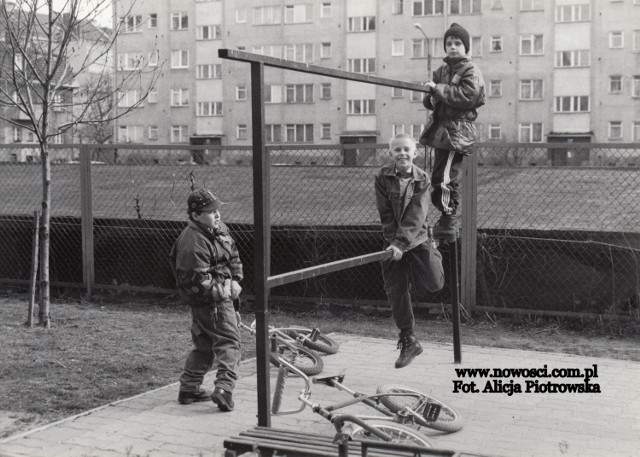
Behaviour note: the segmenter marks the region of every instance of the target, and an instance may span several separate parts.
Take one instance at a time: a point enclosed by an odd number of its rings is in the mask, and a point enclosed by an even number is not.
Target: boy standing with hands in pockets
[[[428,175],[413,163],[417,155],[415,139],[408,134],[399,134],[391,138],[389,145],[389,155],[394,160],[392,164],[381,168],[375,179],[376,205],[380,216],[384,239],[385,249],[393,252],[393,259],[382,261],[382,270],[386,295],[391,307],[394,321],[400,331],[398,346],[401,352],[395,364],[395,368],[403,368],[410,364],[415,357],[424,351],[414,334],[415,323],[410,294],[411,282],[417,290],[433,292],[440,290],[444,283],[444,273],[442,265],[442,257],[429,238],[427,219],[430,181]]]

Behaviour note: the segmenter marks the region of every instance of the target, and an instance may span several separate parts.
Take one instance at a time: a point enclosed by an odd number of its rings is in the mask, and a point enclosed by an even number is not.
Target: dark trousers
[[[405,253],[399,261],[389,260],[382,261],[382,270],[384,282],[384,287],[388,301],[391,306],[393,318],[401,332],[413,332],[415,324],[410,292],[410,283],[419,297],[429,292],[439,291],[444,286],[444,272],[442,264],[442,255],[430,242],[426,242]]]
[[[433,188],[431,194],[431,199],[434,206],[444,214],[455,215],[460,204],[459,183],[459,176],[464,155],[457,152],[441,149],[434,149],[434,161],[431,182]]]
[[[212,367],[215,359],[217,366],[215,385],[221,387],[227,391],[232,392],[238,377],[237,371],[241,357],[241,343],[235,310],[231,300],[224,300],[206,307],[191,307],[192,317],[192,324],[191,331],[194,348],[188,355],[180,381],[180,390],[193,392],[198,390],[203,381],[205,375]]]

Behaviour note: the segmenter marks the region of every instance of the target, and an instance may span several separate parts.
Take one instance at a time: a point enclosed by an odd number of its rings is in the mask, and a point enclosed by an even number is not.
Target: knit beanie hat
[[[463,27],[456,23],[452,23],[449,29],[445,32],[443,41],[446,45],[446,43],[447,37],[451,36],[455,36],[459,37],[462,41],[465,48],[465,53],[469,53],[470,42],[470,38],[469,34]],[[446,50],[446,46],[445,44],[445,52]]]

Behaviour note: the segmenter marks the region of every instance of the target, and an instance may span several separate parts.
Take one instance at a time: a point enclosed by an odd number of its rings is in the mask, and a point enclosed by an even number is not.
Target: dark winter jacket
[[[170,254],[171,264],[176,280],[176,285],[182,299],[192,305],[203,305],[213,303],[215,295],[213,290],[216,285],[223,284],[226,279],[240,281],[243,277],[242,265],[236,245],[226,225],[221,222],[218,230],[213,231],[193,221],[189,221],[188,225],[182,232],[172,247]]]
[[[444,59],[445,64],[439,67],[433,74],[433,80],[436,84],[434,91],[424,97],[423,103],[426,108],[434,111],[436,123],[440,123],[446,127],[455,150],[462,153],[470,153],[470,149],[477,140],[477,133],[473,122],[477,117],[477,108],[483,105],[485,101],[484,80],[481,72],[478,66],[472,62],[469,56],[449,56]],[[456,74],[462,70],[460,77]]]
[[[412,175],[404,195],[401,195],[399,179],[396,175],[394,164],[381,168],[375,179],[376,203],[380,216],[385,242],[396,247],[405,252],[414,248],[428,239],[427,215],[430,195],[430,181],[428,175],[414,164]]]

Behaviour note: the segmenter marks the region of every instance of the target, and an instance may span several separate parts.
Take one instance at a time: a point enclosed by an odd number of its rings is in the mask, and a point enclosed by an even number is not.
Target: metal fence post
[[[461,286],[460,295],[461,301],[465,306],[467,311],[471,312],[475,309],[476,303],[477,231],[477,182],[478,160],[477,154],[475,153],[463,160],[463,190],[461,240]]]
[[[91,151],[88,146],[80,146],[79,160],[80,158],[80,185],[81,207],[81,222],[83,269],[83,285],[86,290],[87,296],[91,297],[95,281],[94,256],[93,224],[92,201],[91,164]]]
[[[269,427],[271,422],[270,411],[270,379],[269,374],[270,368],[268,340],[268,309],[269,289],[267,282],[270,272],[270,161],[265,147],[264,136],[264,65],[260,63],[251,63],[252,132],[253,152],[254,230],[255,248],[254,283],[256,326],[256,349],[258,412],[258,425]]]

